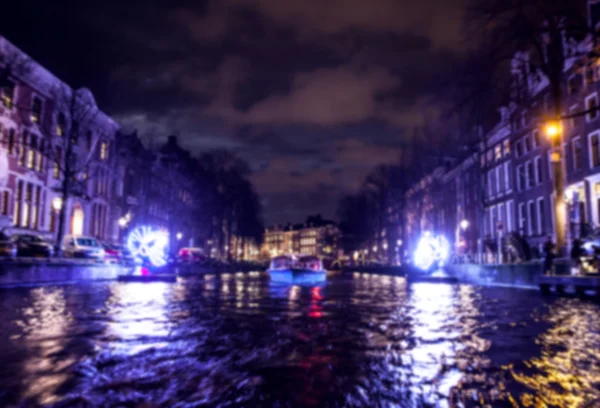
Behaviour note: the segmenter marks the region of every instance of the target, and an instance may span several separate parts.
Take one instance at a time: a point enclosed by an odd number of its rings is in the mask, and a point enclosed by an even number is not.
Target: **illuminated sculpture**
[[[433,236],[430,232],[425,232],[421,238],[414,253],[414,262],[417,267],[423,270],[430,270],[436,263],[438,267],[442,267],[449,257],[449,245],[447,240],[442,236]]]
[[[154,267],[160,267],[167,264],[167,258],[169,242],[169,236],[166,231],[152,228],[147,226],[141,226],[132,230],[127,239],[127,246],[133,257],[140,263],[144,263],[148,260]]]

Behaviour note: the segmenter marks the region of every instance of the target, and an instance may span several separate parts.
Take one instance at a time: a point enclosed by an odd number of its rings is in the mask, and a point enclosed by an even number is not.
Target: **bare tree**
[[[87,183],[94,178],[100,178],[96,183],[96,192],[106,194],[110,184],[110,174],[97,164],[97,160],[106,161],[113,157],[108,140],[102,141],[93,136],[91,129],[95,128],[100,111],[95,104],[90,92],[86,89],[74,90],[58,80],[48,89],[44,101],[35,95],[31,99],[21,100],[13,106],[22,125],[21,134],[4,140],[5,144],[18,151],[20,164],[28,168],[40,171],[45,168],[57,182],[53,188],[60,194],[62,204],[58,219],[56,245],[59,251],[65,231],[67,209],[70,198],[75,196],[87,199]],[[47,82],[36,76],[32,61],[17,51],[3,55],[1,62],[0,81],[4,97],[14,92],[14,83],[21,83],[35,89],[36,85],[47,86]]]
[[[516,106],[513,111],[520,114],[523,110],[534,111],[539,123],[556,122],[559,127],[562,120],[568,117],[584,115],[586,111],[566,114],[563,104],[566,95],[567,81],[574,62],[586,64],[595,59],[598,42],[598,33],[588,19],[585,1],[556,0],[552,1],[536,0],[491,0],[483,2],[475,0],[469,9],[467,30],[486,40],[484,44],[492,58],[493,65],[488,67],[490,73],[505,70],[509,59],[512,61],[511,72],[510,101]],[[564,198],[564,155],[561,135],[552,139],[553,177],[555,197],[556,233],[557,246],[562,249],[566,243],[566,216]],[[542,93],[547,93],[552,104],[550,115],[545,115],[534,108]]]

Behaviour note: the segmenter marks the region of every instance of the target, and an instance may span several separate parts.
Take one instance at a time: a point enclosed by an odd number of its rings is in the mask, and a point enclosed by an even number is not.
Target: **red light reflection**
[[[319,302],[323,297],[320,292],[320,287],[316,286],[311,289],[312,300],[309,312],[309,317],[314,318],[319,318],[323,317],[322,308]]]

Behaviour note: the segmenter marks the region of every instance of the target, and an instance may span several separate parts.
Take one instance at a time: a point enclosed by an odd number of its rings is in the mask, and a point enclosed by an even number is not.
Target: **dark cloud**
[[[413,127],[423,124],[438,109],[427,93],[439,84],[438,74],[461,54],[459,30],[464,0],[429,0],[421,2],[393,0],[239,0],[98,2],[89,4],[61,0],[54,2],[13,2],[7,7],[3,31],[7,37],[61,77],[78,86],[91,86],[100,104],[126,126],[138,129],[147,139],[158,143],[171,133],[178,134],[183,145],[195,152],[216,148],[230,148],[249,162],[254,172],[252,179],[265,200],[268,222],[300,221],[308,213],[320,212],[331,218],[340,195],[358,187],[365,174],[377,164],[396,161]]]

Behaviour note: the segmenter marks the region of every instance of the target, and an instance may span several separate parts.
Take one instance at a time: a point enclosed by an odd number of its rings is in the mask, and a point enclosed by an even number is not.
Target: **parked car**
[[[17,256],[30,257],[41,257],[48,258],[53,256],[54,252],[53,245],[48,242],[41,236],[30,234],[18,234],[12,236],[12,240],[15,244],[17,249]]]
[[[193,263],[204,262],[206,259],[201,248],[186,247],[180,249],[177,257],[177,262],[189,263]]]
[[[104,261],[108,263],[119,263],[121,260],[121,254],[120,250],[113,245],[111,244],[106,243],[102,243],[102,246],[104,250]]]
[[[80,258],[84,258],[100,260],[104,259],[105,252],[102,246],[95,238],[87,236],[80,236],[66,235],[63,240],[63,253],[65,257]]]
[[[134,259],[129,250],[124,246],[115,244],[105,243],[101,243],[105,251],[105,262],[111,263],[134,264]]]
[[[16,244],[12,241],[10,237],[2,231],[0,231],[0,257],[5,257],[12,258],[16,257],[17,253],[17,248]]]

